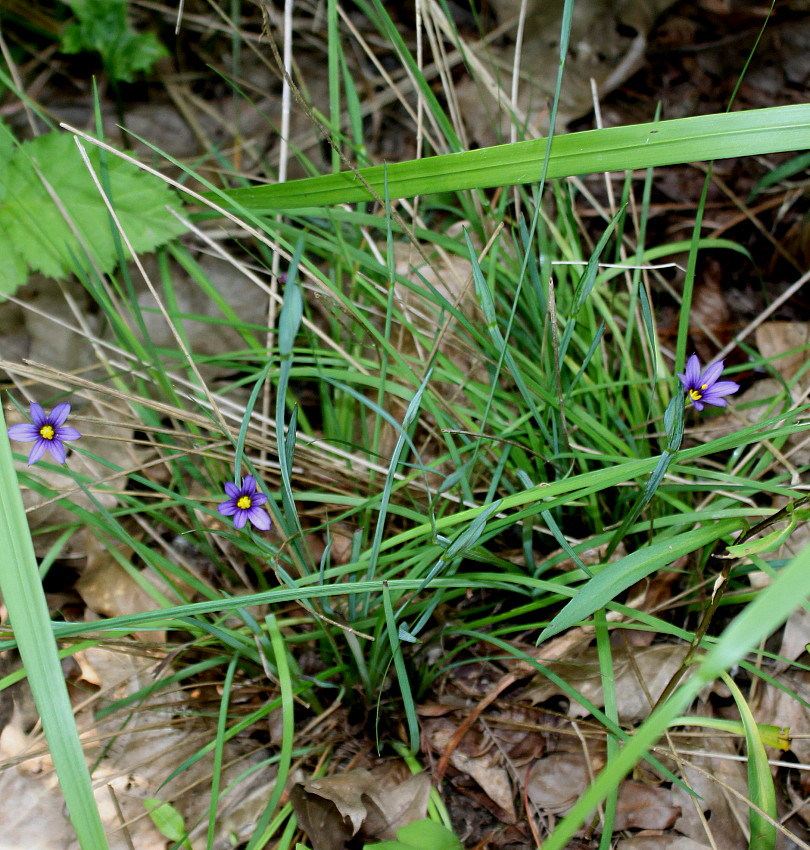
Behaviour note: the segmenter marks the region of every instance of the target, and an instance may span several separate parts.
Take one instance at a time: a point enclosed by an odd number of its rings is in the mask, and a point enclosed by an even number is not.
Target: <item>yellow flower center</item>
[[[703,383],[700,388],[694,389],[689,390],[688,394],[692,400],[700,400],[704,394],[700,391],[706,389],[708,385]]]
[[[42,426],[39,432],[40,436],[44,439],[49,440],[53,440],[55,437],[55,431],[52,425],[47,424]]]
[[[238,509],[245,510],[251,509],[252,501],[249,495],[243,495],[238,499],[236,504]]]

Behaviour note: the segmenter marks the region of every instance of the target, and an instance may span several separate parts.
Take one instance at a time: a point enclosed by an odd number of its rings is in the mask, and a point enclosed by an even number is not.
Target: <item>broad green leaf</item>
[[[410,824],[397,830],[397,840],[366,844],[363,850],[428,850],[462,850],[462,845],[458,838],[449,830],[441,824],[431,820],[422,820]]]
[[[538,638],[539,643],[585,619],[607,604],[622,592],[654,571],[661,568],[683,556],[713,542],[739,526],[739,520],[730,519],[685,532],[677,536],[638,550],[610,564],[584,586],[565,606]]]
[[[112,223],[103,200],[71,136],[66,134],[50,133],[19,146],[4,171],[0,165],[0,253],[5,257],[0,273],[0,292],[11,293],[26,280],[26,268],[56,278],[65,276],[76,263],[86,262],[87,252],[91,252],[94,261],[103,272],[113,271],[118,258]],[[108,185],[114,210],[135,252],[150,251],[183,232],[185,228],[165,207],[179,208],[173,195],[162,181],[110,154],[104,159],[109,181],[100,178],[101,185]],[[88,146],[88,156],[97,175],[102,175],[99,150]]]
[[[550,179],[590,173],[636,169],[694,161],[807,149],[810,133],[810,103],[702,116],[622,127],[615,127],[553,136],[546,177]],[[241,188],[207,196],[219,204],[226,196],[243,209],[260,210],[302,209],[333,204],[359,202],[382,198],[387,190],[390,199],[433,193],[530,183],[540,180],[547,143],[545,138],[373,167],[259,187]]]
[[[175,807],[157,798],[146,798],[143,802],[154,825],[163,836],[173,841],[183,841],[181,846],[190,848],[191,844],[187,837],[187,834],[182,816]]]
[[[62,0],[73,9],[78,21],[67,26],[63,33],[61,48],[64,53],[77,53],[91,50],[100,53],[106,70],[113,81],[132,82],[137,72],[150,70],[156,61],[168,52],[152,33],[137,33],[129,26],[126,0]]]

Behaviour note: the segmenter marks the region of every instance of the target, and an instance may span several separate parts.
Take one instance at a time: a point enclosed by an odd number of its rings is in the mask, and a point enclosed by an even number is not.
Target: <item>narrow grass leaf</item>
[[[680,163],[805,149],[810,131],[810,104],[799,104],[723,114],[700,116],[621,127],[613,127],[555,136],[551,143],[546,176],[550,179],[607,171],[622,171]],[[273,211],[368,201],[383,197],[385,174],[391,199],[418,195],[537,182],[542,176],[547,139],[537,139],[475,150],[321,176],[265,186],[236,189],[209,194],[212,202],[227,198],[244,209]]]
[[[590,617],[594,612],[603,607],[622,592],[654,571],[671,563],[686,554],[693,552],[740,527],[738,520],[729,519],[688,531],[638,550],[608,565],[584,586],[565,606],[538,638],[539,643]]]
[[[43,590],[8,439],[4,415],[0,404],[0,538],[4,551],[4,567],[0,572],[0,588],[14,631],[15,640],[22,659],[71,821],[82,850],[104,850],[108,845],[97,807],[66,686]]]
[[[265,619],[273,651],[276,671],[281,696],[282,718],[282,737],[279,756],[278,770],[272,792],[265,808],[255,827],[253,835],[246,850],[251,850],[263,846],[265,833],[286,788],[286,782],[292,764],[294,735],[294,694],[290,668],[285,643],[275,615],[269,614]]]
[[[409,736],[409,745],[412,753],[418,752],[420,740],[419,726],[413,697],[410,686],[410,682],[403,655],[400,641],[388,583],[383,581],[382,588],[386,630],[403,702],[403,709],[405,714]]]

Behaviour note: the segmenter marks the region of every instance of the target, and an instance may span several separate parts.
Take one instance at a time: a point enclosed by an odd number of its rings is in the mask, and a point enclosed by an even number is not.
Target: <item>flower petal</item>
[[[224,486],[225,493],[229,496],[230,499],[237,499],[241,494],[240,488],[235,484],[231,482],[226,482]]]
[[[268,513],[255,505],[246,512],[251,523],[257,528],[264,531],[268,530],[271,526],[271,521]]]
[[[702,411],[704,409],[704,405],[700,401],[694,400],[691,401],[694,406],[698,411]]]
[[[29,466],[34,464],[41,459],[50,443],[43,439],[37,439],[37,441],[31,450],[28,459],[28,464]]]
[[[259,506],[265,504],[267,501],[267,496],[262,493],[258,492],[251,495],[251,502],[253,506]]]
[[[704,400],[708,397],[720,397],[733,394],[739,390],[739,384],[732,381],[723,381],[721,382],[717,382],[707,389],[703,396]]]
[[[54,407],[48,418],[50,424],[54,427],[56,427],[63,424],[67,419],[71,409],[71,405],[67,402],[63,402]]]
[[[248,510],[241,509],[237,509],[237,510],[234,516],[234,527],[237,529],[242,529],[245,525],[247,521],[249,512]]]
[[[224,516],[233,516],[239,510],[236,505],[234,499],[228,499],[230,500],[220,503],[217,507],[217,511]]]
[[[54,439],[53,440],[45,441],[49,452],[58,463],[63,464],[66,462],[66,450],[60,439]]]
[[[249,475],[244,478],[242,485],[242,494],[252,496],[256,491],[256,485],[254,477]]]
[[[47,424],[47,417],[42,407],[37,403],[33,402],[30,406],[30,414],[34,424],[38,430],[45,424]]]
[[[61,425],[56,428],[56,440],[67,441],[76,440],[82,437],[82,434],[76,429],[70,426]]]
[[[724,361],[721,360],[707,367],[700,379],[700,386],[706,386],[707,390],[715,383],[722,373],[724,366]]]
[[[688,360],[686,365],[685,374],[687,389],[698,387],[698,382],[700,378],[700,363],[696,354],[692,354]]]
[[[34,425],[29,423],[25,423],[12,426],[8,428],[8,435],[13,441],[28,442],[38,440],[40,437],[38,428]]]

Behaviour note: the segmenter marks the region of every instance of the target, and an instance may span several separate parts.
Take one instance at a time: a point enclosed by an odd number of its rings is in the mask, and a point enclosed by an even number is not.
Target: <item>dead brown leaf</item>
[[[613,651],[613,665],[619,717],[623,723],[635,723],[647,717],[653,704],[680,666],[686,650],[682,644],[660,644],[632,651],[626,647],[616,647]],[[574,658],[551,662],[547,667],[577,689],[586,699],[599,707],[604,705],[601,676],[596,647],[585,647]],[[554,683],[539,675],[536,684],[525,689],[525,698],[536,704],[564,694]],[[567,713],[572,717],[584,717],[590,713],[581,704],[572,700]]]
[[[625,780],[620,784],[614,828],[615,832],[631,828],[664,830],[671,827],[681,814],[680,808],[672,804],[672,795],[670,789],[660,786],[655,786],[631,780]]]
[[[398,828],[425,817],[431,779],[425,774],[417,774],[392,787],[383,787],[379,777],[364,769],[355,769],[339,775],[319,778],[294,785],[289,795],[300,826],[307,834],[314,850],[343,850],[349,840],[358,835],[371,840],[390,840],[395,838]]]
[[[756,344],[764,358],[778,357],[771,365],[786,381],[790,380],[807,361],[807,348],[810,343],[810,322],[794,322],[772,321],[763,323],[755,331]],[[804,350],[789,355],[785,352],[804,346]]]
[[[616,846],[616,850],[711,850],[710,844],[699,843],[690,838],[673,834],[666,835],[655,835],[635,836],[619,841]]]
[[[707,741],[703,738],[681,740],[679,749],[689,750],[690,754],[684,756],[689,762],[681,765],[679,772],[685,783],[697,796],[693,796],[675,785],[671,790],[673,804],[681,809],[681,815],[673,825],[673,829],[697,842],[710,844],[705,829],[710,830],[716,850],[740,850],[747,842],[741,826],[748,824],[748,809],[743,800],[730,792],[729,787],[745,797],[747,793],[747,768],[743,762],[722,758],[722,754],[737,755],[736,744],[732,739],[717,737]],[[721,754],[718,758],[701,752]],[[698,813],[698,807],[703,814],[703,820]]]
[[[526,5],[525,31],[521,52],[522,71],[516,108],[511,105],[510,84],[515,48],[512,44],[502,48],[473,48],[466,58],[475,78],[456,84],[456,96],[470,137],[483,147],[508,141],[511,112],[523,126],[522,138],[546,134],[548,127],[548,104],[553,99],[559,54],[559,34],[563,3],[531,0]],[[588,0],[577,7],[570,34],[570,49],[566,64],[566,80],[558,104],[558,126],[563,127],[570,121],[587,113],[594,107],[590,80],[595,81],[601,95],[613,90],[635,72],[643,63],[649,30],[658,14],[672,4],[672,0],[628,0],[618,3],[607,0]],[[501,22],[516,21],[521,4],[516,0],[500,0],[492,4]]]
[[[490,742],[485,741],[477,728],[469,729],[458,745],[450,752],[448,760],[451,766],[474,779],[490,798],[503,811],[508,823],[516,819],[513,793],[509,776],[499,752]],[[445,718],[437,718],[427,723],[425,729],[425,735],[434,751],[441,754],[446,753],[457,732],[457,725]]]
[[[530,771],[527,783],[527,792],[530,800],[543,813],[561,814],[570,809],[591,783],[592,777],[602,765],[597,763],[588,767],[586,754],[582,752],[563,752],[552,754],[535,762]]]

